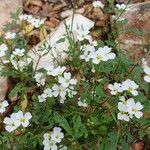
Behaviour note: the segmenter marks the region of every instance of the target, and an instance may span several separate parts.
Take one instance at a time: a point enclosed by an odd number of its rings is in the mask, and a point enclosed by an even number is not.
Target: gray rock
[[[17,12],[15,11],[19,8],[22,8],[22,0],[0,0],[0,31],[1,31],[3,26],[6,22],[11,21],[10,18],[10,14],[14,12]]]

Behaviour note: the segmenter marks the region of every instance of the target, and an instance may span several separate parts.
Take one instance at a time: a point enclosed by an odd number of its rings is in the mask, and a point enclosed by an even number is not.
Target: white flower
[[[50,139],[50,135],[52,135],[50,133],[46,133],[43,135],[44,139]]]
[[[93,52],[90,53],[89,57],[92,58],[92,62],[95,64],[98,64],[102,61],[107,61],[111,59],[114,59],[116,56],[116,54],[111,52],[111,50],[112,48],[107,47],[109,46],[104,46],[103,48],[99,48],[97,51]]]
[[[148,67],[148,64],[145,58],[142,59],[142,64],[143,68]]]
[[[15,113],[11,114],[10,119],[9,117],[5,117],[3,123],[5,123],[6,127],[5,125],[5,129],[9,132],[11,132],[17,129],[20,125],[20,123],[18,119],[17,118]]]
[[[2,57],[6,55],[6,50],[7,52],[8,48],[6,44],[1,44],[0,47],[0,57]]]
[[[66,92],[67,92],[69,97],[71,98],[78,93],[75,91],[74,92],[74,87],[73,86],[69,86],[66,90]]]
[[[63,73],[66,69],[67,68],[63,66],[63,67],[58,66],[58,67],[52,70],[52,72],[51,72],[53,76],[59,76],[63,74]]]
[[[16,57],[13,53],[10,57],[10,61],[14,68],[17,70],[24,71],[22,70],[26,68],[24,67],[26,67],[31,63],[32,59],[30,58],[25,57],[21,58],[17,59],[19,58],[16,58]]]
[[[39,28],[43,23],[44,25],[44,20],[39,18],[32,18],[30,21],[28,20],[32,25],[33,26],[36,28]]]
[[[120,10],[127,10],[127,8],[128,10],[127,5],[123,4],[116,4],[116,8],[118,8]]]
[[[68,73],[65,72],[64,75],[64,77],[58,77],[58,82],[61,84],[63,84],[61,85],[67,88],[69,85],[74,85],[78,82],[77,81],[76,79],[71,79],[71,73],[70,72]]]
[[[48,94],[41,94],[43,95],[39,95],[38,98],[39,102],[43,102],[46,101],[47,95]]]
[[[46,132],[43,136],[44,138],[43,142],[44,148],[44,150],[57,150],[57,147],[56,142],[51,140],[50,137],[51,139],[51,134],[47,133]]]
[[[33,27],[38,28],[43,24],[44,24],[44,20],[42,19],[33,17],[32,15],[23,14],[19,16],[19,18],[20,20],[29,22]]]
[[[143,107],[140,102],[135,103],[134,99],[131,98],[127,100],[128,113],[132,116],[132,115],[136,115],[134,116],[139,119],[140,118],[144,115],[143,114],[140,110],[144,108]]]
[[[93,40],[95,41],[92,40],[90,41],[89,41],[91,46],[97,47],[96,46],[98,45],[97,41]]]
[[[6,107],[9,105],[7,101],[5,100],[1,102],[0,103],[0,113],[2,113],[6,111]]]
[[[34,77],[36,81],[38,86],[42,85],[43,87],[45,85],[45,81],[44,74],[41,72],[37,72],[39,73],[36,73]]]
[[[25,49],[21,48],[23,49],[16,48],[13,52],[14,55],[17,56],[21,56],[19,57],[24,56]]]
[[[48,97],[52,97],[53,96],[52,89],[48,88],[44,90],[44,94],[48,95],[46,96]]]
[[[63,67],[58,66],[57,68],[53,68],[55,67],[52,65],[48,66],[46,66],[45,69],[46,70],[48,75],[55,76],[59,76],[63,74],[63,73],[66,69],[67,68],[63,66]]]
[[[117,21],[124,21],[126,19],[120,16],[119,17],[114,15],[111,17],[116,20],[117,18]]]
[[[27,20],[27,15],[25,14],[21,14],[20,16],[19,14],[19,18],[22,22],[23,19],[23,21]]]
[[[52,97],[53,95],[52,90],[49,88],[48,88],[44,90],[43,94],[39,95],[38,98],[39,102],[43,102],[46,101],[47,96],[48,97]]]
[[[58,150],[57,146],[55,142],[51,140],[46,139],[43,141],[44,149],[45,150]]]
[[[86,100],[81,101],[80,99],[77,104],[79,105],[77,106],[83,107],[87,107],[89,105],[84,101]]]
[[[122,89],[125,91],[129,91],[132,95],[137,96],[138,94],[138,92],[139,91],[135,90],[139,88],[139,84],[138,86],[134,81],[132,81],[129,79],[125,80],[127,81],[122,82]]]
[[[98,8],[104,8],[104,4],[102,2],[98,1],[94,1],[93,3],[93,7]]]
[[[8,132],[12,132],[13,131],[19,127],[21,124],[23,127],[27,127],[29,125],[29,121],[32,117],[32,115],[28,112],[24,114],[22,113],[24,112],[20,111],[19,112],[11,114],[10,118],[8,117],[4,118],[4,121],[2,121],[6,124],[5,128]]]
[[[90,33],[90,31],[85,28],[84,29],[80,28],[77,30],[76,29],[77,35],[76,37],[78,41],[82,41],[86,39],[87,40],[91,40],[91,36],[89,35]]]
[[[144,76],[144,80],[149,83],[150,83],[150,67],[144,67],[144,71],[146,75]]]
[[[61,104],[64,104],[64,102],[66,99],[66,97],[60,97],[59,101],[60,101]]]
[[[15,39],[16,35],[17,34],[12,32],[8,32],[6,33],[5,34],[5,39]]]
[[[129,122],[130,118],[129,118],[128,114],[122,113],[118,113],[117,117],[119,121],[120,120],[123,120]]]
[[[118,110],[122,112],[128,112],[128,110],[127,103],[125,102],[119,102],[118,105]]]
[[[124,96],[120,96],[119,99],[121,101],[125,103],[126,101],[125,97]]]
[[[114,86],[113,84],[109,84],[108,87],[108,89],[112,90],[111,91],[112,96],[113,95],[117,95],[119,93],[123,92],[123,91],[122,87],[120,83],[114,83]]]
[[[89,44],[88,44],[86,45],[85,45],[81,47],[81,51],[83,51],[83,54],[80,55],[80,58],[85,60],[87,63],[90,59],[89,55],[91,51],[92,52],[95,52],[95,47]]]
[[[80,54],[80,58],[85,60],[87,63],[90,59],[89,56],[89,52],[88,51],[84,51],[84,52],[81,56]]]
[[[58,97],[60,95],[62,98],[66,96],[66,88],[65,88],[61,85],[57,86],[59,85],[55,84],[52,86],[52,95],[53,93],[54,97]]]
[[[61,133],[61,128],[60,127],[56,127],[53,129],[53,133],[51,135],[51,139],[57,143],[60,143],[61,141],[64,137],[64,133],[62,131]]]
[[[43,135],[44,139],[43,141],[44,149],[45,150],[57,150],[58,148],[58,147],[56,144],[61,142],[64,137],[64,134],[65,133],[61,132],[61,128],[59,127],[54,127],[52,132],[50,133],[46,133]],[[67,150],[65,149],[66,147],[64,146],[65,148],[63,149],[61,150]],[[62,146],[58,146],[60,147],[62,147]]]
[[[22,126],[25,127],[29,126],[29,121],[32,117],[32,116],[30,112],[26,112],[24,115],[22,111],[18,111],[20,112],[16,113],[16,117]]]
[[[52,72],[54,70],[54,66],[52,65],[47,65],[49,66],[45,66],[44,68],[47,72],[48,75],[53,75]]]

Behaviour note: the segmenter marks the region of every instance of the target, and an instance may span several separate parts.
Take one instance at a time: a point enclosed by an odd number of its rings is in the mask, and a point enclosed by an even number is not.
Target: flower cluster
[[[77,36],[76,37],[78,41],[88,40],[89,42],[91,40],[90,31],[89,30],[85,28],[84,29],[82,28],[78,28],[80,29],[76,30]]]
[[[16,37],[16,33],[12,32],[9,32],[5,33],[5,37],[4,35],[5,39],[15,39]]]
[[[0,57],[2,57],[6,55],[6,50],[7,52],[8,48],[6,44],[1,44],[0,47]]]
[[[31,15],[23,14],[19,16],[19,19],[22,21],[26,21],[30,23],[33,27],[38,28],[43,24],[44,24],[44,20],[39,19],[41,18],[36,18]]]
[[[150,66],[149,68],[148,66],[144,68],[144,73],[147,75],[144,76],[144,80],[149,83],[150,83]]]
[[[93,7],[96,8],[104,8],[104,4],[102,2],[98,1],[94,1],[93,3]]]
[[[44,74],[41,72],[37,72],[34,77],[36,81],[38,86],[42,85],[43,86],[44,86],[46,81],[45,82]]]
[[[20,126],[23,125],[21,126],[25,127],[29,126],[29,121],[32,117],[31,113],[29,112],[28,112],[24,114],[23,113],[22,111],[18,111],[17,113],[13,113],[9,116],[11,117],[5,117],[3,123],[5,123],[6,127],[5,125],[5,129],[9,132],[11,132],[15,130]]]
[[[59,66],[55,68],[54,66],[49,66],[49,68],[47,67],[45,68],[47,72],[48,75],[55,77],[58,77],[56,78],[58,82],[58,83],[53,85],[51,88],[48,88],[44,90],[43,94],[42,94],[38,96],[39,102],[43,102],[46,101],[47,96],[48,97],[58,97],[60,98],[60,102],[63,103],[64,103],[64,99],[65,101],[67,94],[69,98],[73,97],[76,93],[76,91],[74,89],[74,85],[76,85],[77,81],[76,79],[72,79],[71,77],[71,73],[69,72],[63,72],[67,69],[65,67],[61,67]]]
[[[150,83],[150,68],[144,58],[142,61],[142,65],[144,70],[145,76],[144,74],[144,79],[146,82]]]
[[[135,96],[139,95],[138,94],[138,91],[137,90],[139,86],[140,85],[138,85],[133,81],[129,79],[126,79],[128,80],[121,82],[123,83],[119,83],[109,84],[108,87],[109,91],[110,90],[112,95],[117,95],[118,93],[122,93],[124,91],[128,92]]]
[[[127,5],[123,4],[116,4],[116,8],[120,10],[127,10],[128,9]]]
[[[94,64],[98,64],[103,61],[105,61],[105,62],[112,59],[115,59],[116,55],[116,54],[111,52],[112,48],[110,48],[107,46],[101,47],[97,49],[99,50],[96,50],[94,46],[88,45],[84,45],[81,50],[82,52],[83,50],[83,54],[79,56],[81,57],[80,58],[85,60],[87,62],[91,60],[93,63]]]
[[[57,144],[61,143],[61,142],[64,137],[64,133],[62,132],[60,127],[54,127],[52,132],[50,133],[46,133],[43,135],[44,139],[43,141],[44,149],[45,150],[55,150],[59,149],[64,150],[68,148],[66,146],[62,146],[58,147]]]
[[[31,63],[32,59],[26,56],[24,56],[25,54],[25,50],[23,49],[16,48],[12,53],[12,55],[10,57],[10,61],[14,68],[17,70],[23,71],[27,66]]]
[[[126,98],[123,96],[120,97],[121,102],[118,103],[118,109],[120,112],[118,114],[118,119],[121,120],[128,121],[134,116],[139,119],[141,116],[142,118],[143,113],[140,111],[143,107],[140,102],[135,103],[134,99],[133,98],[129,98],[127,101]],[[109,89],[112,95],[116,95],[123,92],[126,92],[126,94],[130,93],[134,96],[137,96],[138,95],[138,91],[137,90],[139,87],[139,85],[138,85],[133,81],[129,79],[126,79],[128,80],[121,82],[123,83],[118,83],[110,84],[108,85],[108,89]]]
[[[126,98],[122,96],[120,98],[121,102],[118,103],[118,108],[120,112],[118,114],[118,118],[119,120],[123,120],[128,122],[130,119],[130,118],[134,118],[132,117],[134,116],[139,119],[140,118],[142,117],[143,113],[140,111],[143,107],[140,102],[135,103],[134,99],[132,98],[127,99],[129,100],[124,99]]]
[[[77,37],[76,35],[77,40],[81,42],[82,41],[86,40],[90,43],[85,45],[84,45],[80,47],[81,53],[80,58],[86,61],[87,62],[91,60],[94,64],[98,64],[103,61],[107,61],[113,59],[115,59],[116,55],[116,54],[111,52],[112,48],[108,47],[109,46],[100,47],[97,49],[96,50],[97,44],[97,42],[92,40],[92,38],[90,34],[90,31],[89,30],[85,28],[83,29],[84,28],[80,28],[76,31],[77,33]]]
[[[0,103],[0,113],[4,113],[6,111],[6,107],[9,105],[7,101],[5,100],[1,102]]]
[[[89,105],[87,104],[85,99],[81,101],[80,98],[79,99],[78,103],[77,103],[79,107],[87,107]]]

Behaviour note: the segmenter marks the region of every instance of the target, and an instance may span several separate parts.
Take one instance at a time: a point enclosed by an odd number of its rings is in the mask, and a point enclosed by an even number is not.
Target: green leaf
[[[22,87],[23,89],[24,85],[23,83],[18,83],[11,91],[9,94],[9,97],[14,97],[18,95],[18,94],[22,92]]]
[[[78,133],[81,125],[81,117],[79,116],[76,117],[76,115],[73,120],[75,120],[73,122],[73,126],[75,134],[75,137],[78,137]]]
[[[73,135],[74,137],[73,132],[68,122],[65,118],[63,118],[60,124],[61,128],[62,126],[66,132],[73,137]]]

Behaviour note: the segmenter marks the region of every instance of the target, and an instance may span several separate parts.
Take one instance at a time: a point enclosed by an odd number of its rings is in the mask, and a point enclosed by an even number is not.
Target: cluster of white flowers
[[[36,28],[39,28],[43,23],[44,25],[44,20],[39,19],[41,18],[36,18],[31,15],[23,14],[19,16],[19,19],[22,21],[26,21],[30,23],[30,24]]]
[[[18,113],[13,113],[9,116],[11,117],[5,117],[3,123],[5,123],[6,127],[5,125],[5,129],[9,132],[11,132],[15,130],[20,126],[23,125],[21,126],[25,127],[29,126],[29,121],[32,117],[31,113],[29,112],[25,113],[25,114],[21,111],[16,112]]]
[[[58,67],[55,68],[54,65],[50,65],[48,66],[47,66],[44,68],[47,72],[47,74],[54,77],[61,76],[66,69],[67,68],[63,66],[63,67],[58,66]]]
[[[74,89],[74,85],[76,85],[77,81],[76,79],[72,79],[71,77],[71,73],[69,72],[64,72],[66,69],[66,67],[61,67],[59,66],[55,68],[54,66],[50,66],[45,68],[47,72],[48,75],[55,77],[57,77],[58,83],[59,84],[54,84],[52,87],[44,90],[43,94],[42,94],[38,96],[39,102],[43,102],[46,101],[47,96],[48,97],[59,97],[61,103],[64,103],[64,99],[65,101],[67,94],[69,98],[73,97],[77,93]]]
[[[144,76],[144,80],[149,83],[150,83],[150,68],[147,63],[145,59],[142,59],[142,64],[144,71],[145,75]]]
[[[78,41],[81,41],[86,40],[91,41],[90,31],[88,29],[84,28],[80,28],[77,30],[76,31],[77,36],[76,37]]]
[[[150,67],[146,66],[148,67],[144,67],[144,73],[147,75],[144,76],[144,80],[149,83],[150,83]]]
[[[85,99],[81,101],[79,97],[79,100],[77,104],[79,105],[77,106],[84,107],[88,107],[88,104],[87,104]]]
[[[15,39],[16,37],[16,33],[12,32],[9,32],[5,33],[5,37],[4,35],[5,39]]]
[[[120,16],[119,17],[115,15],[112,15],[112,19],[114,19],[118,21],[120,21],[120,22],[125,20],[125,18]]]
[[[133,117],[134,116],[139,119],[141,116],[142,118],[143,113],[140,111],[143,107],[140,102],[135,103],[134,99],[133,98],[129,98],[127,101],[126,98],[123,96],[120,97],[121,102],[118,103],[118,110],[120,111],[117,116],[119,120],[129,121],[131,117],[132,119]],[[126,94],[130,93],[134,96],[137,96],[138,95],[138,91],[137,90],[139,87],[139,85],[138,85],[133,81],[129,79],[126,79],[128,80],[121,82],[123,83],[118,83],[110,84],[108,85],[108,89],[110,90],[112,95],[116,95],[123,92],[127,92]]]
[[[5,112],[6,111],[6,107],[9,105],[7,101],[5,100],[1,102],[0,103],[0,112],[1,114]]]
[[[134,118],[132,117],[134,116],[139,119],[140,118],[144,115],[143,114],[140,110],[144,109],[143,108],[143,107],[140,102],[135,103],[134,99],[132,98],[127,99],[129,100],[124,99],[126,98],[122,96],[120,98],[121,102],[118,103],[118,108],[120,112],[118,114],[118,118],[119,120],[123,120],[128,122],[130,119],[130,118]]]
[[[60,130],[63,130],[59,127],[54,127],[52,132],[50,133],[46,133],[43,135],[44,139],[43,141],[44,149],[45,150],[56,150],[58,149],[63,150],[67,150],[67,147],[66,146],[62,146],[62,144],[59,148],[57,144],[61,143],[61,142],[64,137],[64,133]]]
[[[93,2],[93,7],[96,8],[104,8],[104,4],[101,2],[97,0]]]
[[[135,96],[139,95],[138,94],[138,93],[137,89],[139,88],[139,85],[138,85],[133,81],[129,79],[126,79],[128,80],[121,82],[123,83],[119,83],[109,84],[108,87],[109,91],[110,90],[112,95],[117,95],[119,93],[123,93],[121,92],[126,91],[130,93]]]
[[[126,4],[116,4],[116,8],[120,10],[127,10],[128,8]]]
[[[37,72],[34,77],[36,81],[38,86],[42,85],[43,87],[45,85],[45,81],[44,74],[41,72]]]
[[[1,44],[0,47],[0,57],[2,57],[6,55],[6,50],[7,52],[8,48],[6,44]]]
[[[112,48],[110,48],[107,46],[102,47],[98,48],[98,50],[95,49],[95,47],[89,44],[87,45],[85,45],[81,47],[81,51],[83,51],[83,54],[80,55],[80,58],[85,60],[87,62],[91,60],[94,64],[98,64],[103,61],[107,61],[113,59],[115,59],[116,55],[116,54],[111,52]]]
[[[10,57],[10,61],[14,68],[17,70],[23,71],[24,68],[31,63],[32,59],[26,56],[27,57],[23,57],[25,54],[25,50],[23,49],[16,48],[12,53],[12,55]]]

